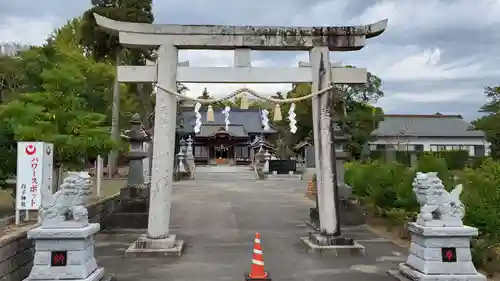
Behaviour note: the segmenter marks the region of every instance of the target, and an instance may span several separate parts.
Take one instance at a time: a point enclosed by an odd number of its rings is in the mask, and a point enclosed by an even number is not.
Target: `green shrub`
[[[466,208],[466,214],[464,218],[464,224],[479,228],[480,237],[473,241],[473,262],[489,274],[500,271],[500,215],[500,163],[489,158],[484,160],[477,168],[468,168],[452,173],[444,158],[434,153],[426,153],[419,158],[417,167],[409,168],[402,164],[396,163],[387,163],[376,161],[369,163],[352,162],[346,165],[345,181],[353,187],[353,194],[372,211],[372,215],[388,218],[389,227],[398,226],[402,227],[406,222],[414,220],[419,210],[419,206],[414,197],[412,189],[412,182],[416,172],[437,172],[448,191],[452,189],[457,177],[456,183],[462,183],[464,187],[461,199]]]
[[[417,171],[422,173],[433,172],[437,172],[438,176],[442,181],[446,188],[448,189],[452,188],[453,182],[454,182],[453,177],[454,175],[449,171],[448,166],[444,158],[438,156],[433,153],[425,153],[418,159]]]
[[[432,152],[433,155],[440,158],[444,159],[447,165],[450,170],[460,170],[465,168],[468,162],[470,157],[469,155],[469,151],[461,150],[452,150],[450,151],[444,151]]]
[[[472,169],[468,168],[462,171],[459,175],[459,180],[464,186],[464,191],[461,198],[466,207],[466,214],[464,222],[478,228],[482,235],[487,235],[493,240],[500,241],[500,162],[493,161],[492,159],[487,159],[478,169]]]
[[[408,167],[412,166],[411,165],[411,154],[414,152],[408,151],[396,151],[396,161]]]
[[[377,150],[373,151],[370,151],[370,157],[368,157],[372,160],[385,160],[385,155],[383,150]]]
[[[345,179],[347,183],[353,187],[353,194],[359,198],[363,202],[373,207],[377,206],[380,208],[396,208],[410,206],[409,210],[413,209],[416,202],[412,195],[411,184],[414,172],[398,162],[385,163],[380,161],[363,164],[359,163],[352,163],[346,170]]]
[[[486,156],[472,156],[474,157],[469,157],[469,161],[468,159],[467,165],[469,168],[476,169],[480,167],[483,163],[485,161],[490,158]]]

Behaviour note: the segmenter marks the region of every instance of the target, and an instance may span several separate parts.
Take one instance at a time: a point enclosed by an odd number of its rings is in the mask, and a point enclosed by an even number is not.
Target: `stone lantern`
[[[179,167],[178,165],[180,172],[182,172],[184,171],[183,164],[186,148],[186,140],[185,142],[184,138],[181,138],[179,142],[179,153],[178,151],[177,156]]]
[[[344,133],[341,128],[339,123],[339,119],[334,117],[332,121],[334,145],[335,149],[335,158],[336,162],[334,166],[336,170],[336,180],[338,188],[338,195],[341,200],[345,200],[348,199],[352,192],[352,188],[345,183],[344,176],[345,172],[344,165],[349,158],[350,157],[349,153],[345,151],[347,143],[350,138],[350,136]]]
[[[187,144],[185,152],[184,158],[188,167],[186,167],[188,170],[190,179],[194,179],[195,161],[195,159],[193,151],[193,145],[194,141],[191,136],[192,135],[189,135],[187,140],[186,141]]]
[[[148,152],[144,151],[143,147],[143,143],[150,140],[150,138],[143,129],[141,119],[138,114],[134,114],[129,122],[131,128],[122,135],[122,138],[130,143],[130,149],[126,156],[129,161],[129,169],[127,183],[120,191],[120,204],[117,209],[110,217],[107,221],[106,227],[112,229],[140,229],[147,228],[148,221],[149,199],[149,185],[146,185],[143,170],[143,160],[148,156]]]
[[[263,169],[264,173],[269,173],[269,162],[271,159],[271,155],[266,148],[264,155],[265,161],[264,167]]]
[[[129,161],[129,170],[128,174],[127,187],[141,188],[145,188],[145,184],[143,169],[143,160],[149,155],[145,150],[144,152],[143,146],[144,142],[149,141],[150,139],[143,129],[141,120],[139,114],[134,114],[129,122],[130,125],[130,129],[126,131],[122,137],[125,140],[129,141],[130,145],[130,149],[126,156]]]

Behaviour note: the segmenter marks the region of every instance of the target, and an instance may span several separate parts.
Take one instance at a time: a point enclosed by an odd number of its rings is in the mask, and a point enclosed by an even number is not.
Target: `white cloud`
[[[293,87],[289,84],[218,84],[214,83],[210,84],[194,83],[187,83],[186,86],[190,89],[186,93],[188,96],[195,97],[199,96],[205,87],[211,95],[217,97],[222,97],[244,87],[250,88],[258,93],[270,96],[279,91],[283,92],[288,91]],[[190,66],[207,67],[229,67],[233,65],[234,57],[234,51],[218,51],[196,50],[181,50],[179,53],[179,61],[190,61]],[[264,67],[273,65],[272,60],[261,59],[261,60],[252,60],[252,66]]]
[[[478,28],[487,27],[494,23],[500,23],[500,1],[496,0],[485,0],[477,1],[465,0],[443,1],[429,0],[425,1],[419,0],[384,0],[368,8],[361,14],[353,19],[354,22],[368,22],[377,21],[383,18],[389,18],[389,26],[388,30],[404,30],[416,32],[425,32],[426,30],[447,29],[451,27],[465,28],[466,29],[471,27]],[[406,34],[410,36],[413,34]]]
[[[441,59],[442,51],[438,48],[433,49],[428,49],[408,54],[403,58],[397,61],[393,61],[387,64],[385,68],[380,69],[378,73],[385,81],[406,81],[456,79],[490,76],[495,76],[499,74],[498,70],[488,71],[483,69],[483,62],[475,61],[471,57],[461,59],[449,64],[442,64]]]
[[[14,17],[8,17],[0,22],[0,42],[19,42],[28,45],[40,45],[44,43],[46,39],[54,29],[56,26],[57,19],[53,17],[34,18]]]
[[[228,1],[214,0],[207,6],[204,1],[196,0],[176,4],[175,10],[170,9],[171,1],[155,0],[155,9],[156,21],[160,23],[189,23],[244,24],[295,25],[327,25],[366,24],[375,22],[385,18],[389,19],[388,30],[378,38],[369,40],[367,45],[362,51],[332,54],[330,59],[347,64],[365,68],[382,78],[385,85],[396,82],[403,86],[405,81],[412,82],[401,92],[386,92],[386,96],[379,104],[400,108],[403,104],[408,108],[410,102],[436,102],[479,99],[484,97],[476,94],[483,91],[478,86],[482,78],[498,77],[499,73],[493,60],[500,60],[500,56],[487,52],[496,45],[491,43],[500,40],[500,33],[492,31],[492,27],[500,22],[500,0],[483,0],[479,1],[465,0],[382,0],[368,7],[358,7],[359,15],[351,16],[344,11],[355,4],[366,5],[375,1],[322,0],[308,1],[306,7],[302,0],[268,0],[260,5],[254,5],[245,1],[226,3]],[[48,6],[41,6],[36,9],[38,17],[13,17],[17,15],[24,15],[25,9],[17,8],[20,12],[9,12],[10,17],[0,18],[0,41],[17,41],[26,44],[41,44],[54,28],[69,18],[63,18],[83,12],[84,8],[72,3],[70,8],[59,5],[55,8]],[[192,66],[232,66],[234,54],[230,51],[181,51],[179,61],[189,60]],[[291,85],[279,85],[189,84],[190,96],[198,96],[206,86],[210,93],[216,96],[224,95],[244,86],[269,95],[279,91],[289,90]],[[297,61],[307,61],[309,56],[305,53],[297,55],[290,55],[284,58],[279,55],[258,55],[252,63],[256,66],[270,66],[285,65],[297,67]],[[456,55],[457,50],[463,50],[463,45],[444,45],[448,39],[473,45],[474,49],[464,51],[461,58]],[[432,81],[439,84],[439,92],[431,87],[415,89],[411,87],[420,81]],[[473,87],[468,85],[458,90],[452,84],[457,80],[475,80]],[[470,38],[457,30],[467,31],[478,38]],[[30,4],[27,0],[16,0],[20,3]],[[487,38],[488,44],[484,43],[480,38]],[[442,39],[441,34],[445,34],[446,38]]]
[[[458,101],[462,100],[467,97],[469,92],[461,90],[450,89],[449,91],[430,92],[422,93],[417,93],[411,92],[403,93],[405,92],[395,94],[390,97],[392,102],[399,102],[403,101],[410,102],[435,102],[454,101]]]

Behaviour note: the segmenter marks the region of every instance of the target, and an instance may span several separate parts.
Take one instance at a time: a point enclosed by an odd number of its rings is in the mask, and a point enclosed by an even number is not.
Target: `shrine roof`
[[[261,121],[261,109],[239,109],[235,108],[230,111],[229,117],[232,127],[239,126],[243,129],[246,134],[274,134],[278,132],[274,128],[270,128],[270,130],[264,130]],[[179,119],[181,120],[183,127],[176,130],[179,132],[188,134],[193,133],[196,120],[195,111],[183,109],[180,113]],[[215,127],[217,130],[221,127],[225,127],[224,116],[220,109],[214,108],[214,122],[208,122],[206,119],[206,110],[199,110],[202,117],[202,127]]]
[[[200,131],[196,136],[208,137],[216,135],[218,133],[227,133],[232,136],[239,137],[248,137],[248,133],[247,133],[242,125],[235,125],[231,124],[228,126],[228,130],[226,132],[225,125],[213,124],[203,124],[201,127]]]
[[[295,150],[299,150],[303,148],[304,147],[309,146],[313,146],[312,143],[311,143],[307,141],[303,141],[298,143],[292,148]]]
[[[450,138],[454,137],[461,138],[484,138],[484,133],[480,131],[470,130],[470,124],[462,119],[461,115],[421,115],[399,114],[388,114],[384,116],[384,120],[380,122],[378,129],[373,132],[374,135],[378,137],[419,137]]]

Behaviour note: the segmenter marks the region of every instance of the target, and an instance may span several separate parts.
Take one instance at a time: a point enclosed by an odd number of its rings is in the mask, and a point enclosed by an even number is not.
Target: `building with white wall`
[[[24,45],[19,43],[11,42],[0,42],[0,56],[17,56],[18,52],[24,51],[29,49],[31,47],[28,45]]]
[[[470,130],[470,124],[462,119],[461,115],[426,115],[388,114],[380,123],[378,129],[372,133],[376,136],[376,140],[370,142],[370,150],[378,150],[390,148],[398,150],[417,151],[465,150],[469,151],[470,156],[482,156],[489,155],[489,145],[486,140],[483,132],[479,131]]]

